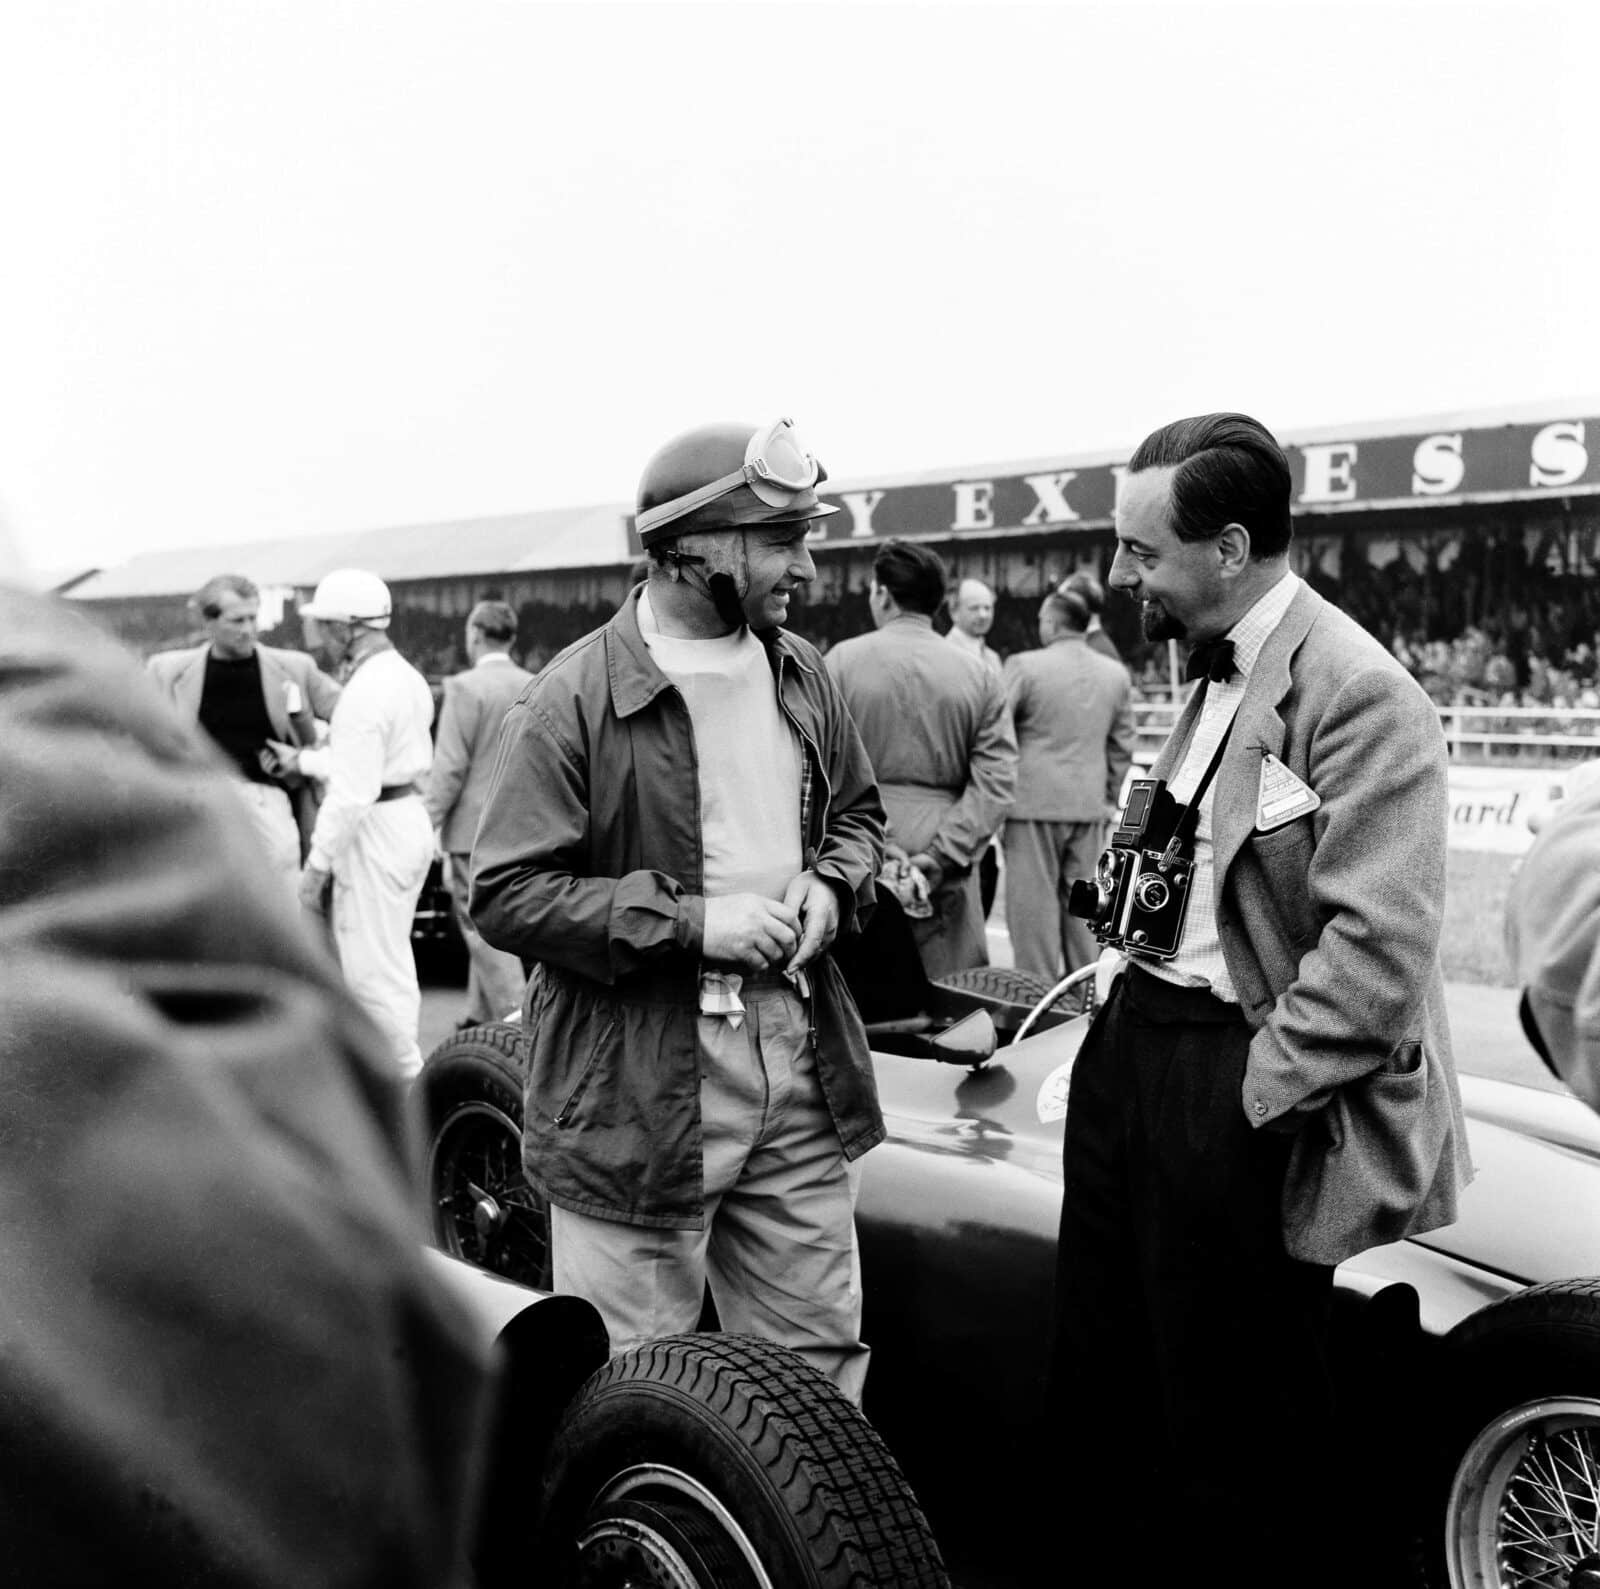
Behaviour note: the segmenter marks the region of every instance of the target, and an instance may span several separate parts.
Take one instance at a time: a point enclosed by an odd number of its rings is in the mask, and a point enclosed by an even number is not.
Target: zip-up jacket
[[[689,712],[679,692],[652,659],[638,627],[636,590],[609,624],[575,643],[548,665],[508,710],[473,852],[470,914],[486,941],[537,965],[523,1005],[528,1037],[523,1153],[527,1174],[552,1202],[575,1211],[638,1225],[699,1229],[704,1219],[699,1089],[698,1004],[705,909],[697,759]],[[840,934],[854,931],[872,907],[884,836],[884,812],[871,767],[843,702],[813,646],[778,629],[762,635],[781,708],[801,740],[805,784],[802,795],[804,864],[832,884],[841,904]],[[832,956],[823,954],[807,968],[818,1076],[846,1157],[856,1159],[885,1135],[864,1027]]]

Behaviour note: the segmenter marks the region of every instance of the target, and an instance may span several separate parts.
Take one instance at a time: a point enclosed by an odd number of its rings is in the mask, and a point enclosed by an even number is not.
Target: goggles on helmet
[[[635,526],[641,536],[686,516],[746,485],[759,501],[775,510],[797,505],[825,475],[815,457],[801,444],[791,420],[783,418],[751,435],[742,468],[714,480],[690,492],[639,513]]]

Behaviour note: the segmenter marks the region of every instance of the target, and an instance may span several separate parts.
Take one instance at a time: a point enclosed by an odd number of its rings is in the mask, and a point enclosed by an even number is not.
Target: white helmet
[[[388,628],[392,609],[389,587],[376,575],[361,569],[344,569],[331,572],[318,583],[311,601],[298,608],[300,616],[321,620],[362,624],[375,629]]]

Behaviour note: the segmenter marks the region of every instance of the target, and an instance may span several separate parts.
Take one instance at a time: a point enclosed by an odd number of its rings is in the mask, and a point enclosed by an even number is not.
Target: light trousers
[[[478,932],[468,913],[468,898],[470,890],[470,854],[451,852],[449,886],[456,920],[468,953],[468,976],[465,1021],[476,1023],[505,1020],[508,1015],[520,1011],[526,980],[519,957],[489,945]]]
[[[381,1031],[402,1074],[408,1078],[420,1071],[422,1061],[418,1035],[421,995],[411,944],[411,928],[416,906],[434,852],[433,829],[421,799],[410,797],[374,805],[364,816],[351,842],[334,864],[332,931],[343,975],[350,991]]]
[[[1016,967],[1053,980],[1095,962],[1101,951],[1085,920],[1068,914],[1067,899],[1072,880],[1093,878],[1096,862],[1105,846],[1106,824],[1102,821],[1078,822],[1007,819],[1003,832],[1006,921]]]
[[[860,1339],[862,1295],[854,1213],[858,1173],[846,1160],[817,1079],[804,1008],[792,990],[773,987],[742,994],[747,1016],[738,1030],[723,1016],[700,1016],[701,1102],[706,1220],[700,1230],[657,1229],[608,1221],[551,1207],[554,1288],[585,1297],[601,1311],[614,1351],[697,1326],[708,1283],[722,1329],[773,1339],[808,1359],[859,1406],[870,1352]]]
[[[244,780],[237,787],[251,815],[253,825],[266,851],[273,874],[281,879],[288,895],[294,898],[300,869],[300,834],[291,798],[287,791],[278,786]]]

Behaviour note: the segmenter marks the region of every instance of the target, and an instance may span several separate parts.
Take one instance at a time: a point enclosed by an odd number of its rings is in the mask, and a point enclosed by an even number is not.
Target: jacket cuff
[[[703,896],[684,894],[677,900],[677,912],[674,925],[674,941],[678,947],[697,954],[702,950],[704,938],[705,901]]]
[[[858,900],[857,892],[847,878],[836,872],[821,869],[813,865],[814,874],[832,889],[838,902],[839,912],[838,934],[843,935],[857,930]]]

